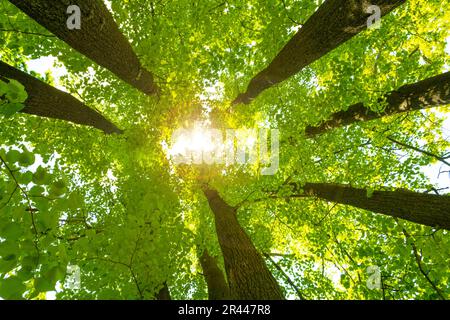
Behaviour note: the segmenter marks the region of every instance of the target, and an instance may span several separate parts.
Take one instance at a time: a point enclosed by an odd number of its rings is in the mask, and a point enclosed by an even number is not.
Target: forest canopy
[[[4,299],[273,300],[356,299],[450,299],[450,1],[446,0],[98,0],[0,0],[0,297]]]

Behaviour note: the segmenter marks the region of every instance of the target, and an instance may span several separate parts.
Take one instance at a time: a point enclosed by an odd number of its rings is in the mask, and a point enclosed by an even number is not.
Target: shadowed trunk
[[[9,65],[0,60],[0,77],[12,79],[19,81],[25,88],[28,94],[28,98],[25,102],[26,107],[19,112],[45,117],[63,120],[78,124],[94,127],[101,130],[107,134],[118,133],[122,133],[122,131],[96,111],[90,108],[69,94],[59,90]]]
[[[164,285],[162,289],[157,293],[156,298],[158,300],[171,300],[170,292],[166,282]]]
[[[153,75],[143,68],[127,39],[122,34],[109,11],[102,0],[51,0],[9,0],[13,4],[74,49],[109,70],[121,79],[146,94],[153,94],[157,92],[157,88],[153,80]],[[67,21],[70,16],[66,11],[70,5],[77,5],[81,10],[81,29],[70,30],[67,26]]]
[[[225,278],[224,274],[217,264],[215,258],[210,256],[207,250],[204,250],[202,254],[199,259],[202,267],[204,276],[208,287],[208,300],[226,300],[230,298],[229,293],[229,288]]]
[[[249,237],[240,225],[236,215],[236,209],[228,205],[219,195],[217,191],[209,189],[205,187],[203,191],[209,203],[211,209],[215,217],[216,230],[224,259],[226,272],[229,285],[231,298],[239,300],[279,300],[284,299],[283,294],[275,279],[267,267],[264,260],[254,246]]]
[[[333,202],[349,205],[377,213],[386,215],[433,227],[439,227],[445,229],[450,230],[450,196],[420,193],[399,189],[392,191],[375,191],[370,195],[366,189],[360,189],[345,185],[317,183],[306,183],[303,188],[305,195],[312,196]]]
[[[386,109],[380,113],[367,109],[363,103],[358,103],[351,106],[345,111],[340,111],[333,114],[330,120],[324,122],[317,126],[308,126],[306,129],[306,135],[310,137],[323,133],[334,128],[345,126],[356,122],[374,120],[386,116],[417,110],[450,104],[450,71],[449,72],[415,83],[402,86],[397,90],[391,92],[385,95],[385,98],[380,101],[386,101],[387,105]]]
[[[379,7],[381,11],[381,16],[385,15],[406,1],[403,0],[326,0],[308,20],[302,28],[293,37],[266,68],[258,74],[251,80],[246,92],[238,96],[233,104],[242,103],[248,104],[264,90],[287,79],[300,71],[307,66],[350,39],[355,35],[367,28],[368,20],[372,14],[365,12],[370,5],[375,5]]]

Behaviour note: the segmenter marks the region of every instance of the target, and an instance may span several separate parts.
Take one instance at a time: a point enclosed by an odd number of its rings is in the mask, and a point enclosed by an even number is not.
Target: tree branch
[[[405,143],[399,141],[393,138],[391,137],[393,136],[388,136],[387,139],[392,142],[399,145],[404,147],[415,151],[426,155],[431,157],[439,161],[440,161],[450,167],[450,163],[445,160],[446,159],[442,157],[434,154],[428,151],[420,149],[420,148],[409,145]]]
[[[273,260],[271,256],[265,253],[263,253],[263,256],[271,262],[277,270],[279,270],[286,279],[287,281],[290,285],[296,292],[300,300],[306,300],[300,290],[294,283],[281,267]]]
[[[430,278],[428,275],[428,273],[424,270],[422,262],[423,258],[421,254],[420,255],[414,241],[411,241],[411,245],[414,256],[419,270],[438,295],[442,300],[446,300],[441,291],[436,285]],[[412,240],[411,236],[403,226],[399,222],[397,218],[394,218],[396,221],[401,227],[406,240]]]
[[[55,36],[50,34],[43,34],[35,32],[31,32],[18,30],[14,29],[6,29],[0,28],[0,31],[3,32],[13,32],[22,34],[33,35],[40,36],[44,37],[55,38]]]
[[[0,160],[3,165],[4,165],[14,181],[16,185],[16,189],[18,188],[21,192],[25,198],[28,204],[28,210],[30,214],[32,225],[35,235],[34,241],[33,241],[35,249],[36,249],[38,257],[39,262],[40,252],[38,244],[38,233],[37,228],[35,223],[34,214],[35,210],[32,208],[32,204],[30,199],[28,195],[25,190],[21,187],[15,176],[13,172],[9,167],[4,159],[0,156]]]

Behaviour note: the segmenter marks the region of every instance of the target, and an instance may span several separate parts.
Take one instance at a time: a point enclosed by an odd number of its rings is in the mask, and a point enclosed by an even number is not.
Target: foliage
[[[0,114],[7,117],[11,116],[25,107],[24,103],[27,98],[27,94],[24,87],[17,81],[9,78],[7,82],[0,80]]]
[[[174,299],[207,299],[206,287],[197,255],[205,246],[213,256],[221,256],[212,216],[197,183],[199,172],[206,170],[211,182],[231,205],[239,205],[238,218],[259,251],[271,255],[285,275],[268,260],[267,264],[289,297],[298,298],[295,288],[287,281],[286,274],[307,299],[435,299],[440,298],[430,280],[446,298],[450,297],[450,236],[447,232],[348,207],[313,199],[290,199],[286,181],[344,183],[367,188],[401,188],[423,192],[436,187],[422,169],[437,162],[436,158],[393,143],[388,136],[438,155],[448,154],[450,142],[441,124],[448,118],[448,106],[436,110],[399,115],[334,130],[315,139],[306,139],[303,129],[356,102],[364,101],[377,111],[385,106],[374,103],[383,94],[399,87],[444,72],[450,64],[446,43],[450,14],[447,0],[411,0],[382,20],[381,29],[367,30],[322,58],[291,79],[265,92],[249,105],[230,106],[230,102],[243,90],[253,76],[267,64],[323,1],[266,0],[136,1],[111,0],[112,14],[144,65],[153,72],[162,91],[160,97],[147,97],[70,48],[5,0],[0,0],[0,59],[28,72],[52,85],[58,85],[100,112],[126,132],[122,135],[106,136],[94,129],[18,113],[24,106],[27,96],[19,82],[3,79],[0,83],[0,115],[0,153],[0,297],[7,299],[46,299],[46,292],[57,290],[57,299],[153,299],[166,282]],[[162,148],[176,128],[192,125],[196,120],[206,120],[221,128],[235,128],[265,126],[281,131],[280,169],[275,176],[260,176],[258,168],[246,166],[219,166],[200,168],[173,165]],[[383,289],[367,289],[367,266],[380,266]],[[57,59],[46,75],[30,71],[30,61],[50,56]],[[81,288],[67,286],[67,265],[80,266]],[[52,73],[58,67],[68,70],[59,78],[53,78]],[[441,172],[449,171],[448,166],[442,165]]]

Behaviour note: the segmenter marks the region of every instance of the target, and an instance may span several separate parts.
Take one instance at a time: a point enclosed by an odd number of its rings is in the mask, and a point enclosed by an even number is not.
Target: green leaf
[[[35,155],[27,150],[24,150],[20,155],[18,161],[21,166],[26,167],[30,166],[31,165],[35,162]]]
[[[33,183],[34,183],[38,185],[47,185],[50,183],[51,177],[47,172],[47,170],[41,166],[39,166],[33,175],[33,180],[32,178]]]
[[[18,112],[25,108],[25,105],[21,103],[8,103],[0,105],[0,115],[3,115],[7,117],[11,117],[12,116]]]
[[[51,184],[50,190],[49,192],[51,196],[58,197],[59,197],[65,194],[67,190],[65,182],[63,180],[59,180]]]
[[[9,240],[18,240],[23,233],[23,229],[19,223],[11,222],[3,227],[1,230],[0,235],[4,238],[8,239]]]
[[[26,239],[21,242],[20,243],[20,248],[22,251],[29,252],[33,252],[34,255],[35,251],[35,247],[34,242],[30,239]]]
[[[7,239],[6,241],[0,242],[0,256],[4,257],[13,254],[17,254],[17,253],[19,249],[18,244],[16,241]]]
[[[49,279],[45,277],[40,277],[35,279],[34,284],[35,289],[40,292],[44,292],[53,291],[55,288],[56,282],[52,282],[51,279]]]
[[[22,296],[25,291],[26,288],[22,281],[18,278],[13,276],[6,279],[4,279],[0,280],[0,296],[5,299],[10,300],[22,299]]]
[[[35,280],[35,287],[37,291],[44,292],[52,291],[55,289],[56,283],[57,281],[62,280],[64,279],[66,272],[66,268],[60,265],[51,268],[44,272],[43,275]]]
[[[5,274],[16,268],[17,264],[17,263],[16,259],[8,260],[6,260],[2,258],[0,258],[0,274]]]
[[[0,97],[6,95],[7,92],[9,92],[9,87],[8,83],[4,82],[5,81],[0,80]]]
[[[6,93],[6,98],[12,103],[23,103],[27,99],[28,95],[23,85],[19,82],[13,79],[10,79],[8,85],[8,90]]]
[[[6,155],[6,159],[9,163],[13,164],[17,162],[18,161],[20,156],[20,152],[16,150],[12,149],[8,151]]]
[[[55,189],[59,189],[61,190],[65,188],[66,187],[66,183],[62,180],[57,180],[59,181],[55,181],[52,185]]]
[[[45,189],[41,186],[37,186],[39,185],[32,187],[29,192],[29,195],[33,197],[37,197],[42,196],[45,191]]]
[[[38,219],[38,221],[42,222],[44,230],[56,228],[58,223],[58,215],[52,213],[48,211],[40,211],[36,216]]]
[[[16,175],[17,181],[21,184],[27,185],[31,182],[33,177],[33,173],[29,171],[26,171],[28,172],[18,174]]]
[[[36,208],[37,210],[38,208],[39,212],[46,212],[48,211],[50,207],[50,203],[49,199],[45,198],[34,198],[33,201],[35,202]]]
[[[82,207],[83,203],[83,199],[78,192],[72,192],[68,198],[68,205],[70,209],[75,210]]]

